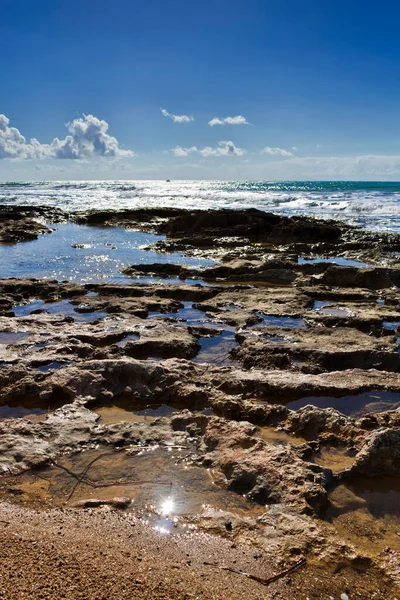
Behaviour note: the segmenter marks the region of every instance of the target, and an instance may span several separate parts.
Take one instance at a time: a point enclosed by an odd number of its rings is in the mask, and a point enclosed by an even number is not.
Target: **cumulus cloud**
[[[193,146],[189,148],[184,148],[180,146],[176,146],[172,151],[175,157],[184,157],[188,156],[193,153],[198,152],[198,148],[195,146]]]
[[[287,157],[294,157],[293,153],[284,149],[277,147],[270,147],[266,146],[261,152],[261,154],[265,154],[278,156]]]
[[[199,151],[204,157],[215,156],[240,156],[244,155],[246,151],[244,149],[236,147],[232,141],[219,141],[217,148],[206,147]]]
[[[173,150],[173,154],[177,157],[185,157],[191,155],[189,154],[198,153],[206,158],[213,156],[241,156],[245,154],[246,150],[235,146],[232,141],[220,141],[215,149],[208,146],[200,149],[195,146],[190,147],[186,148],[180,146],[176,146]]]
[[[212,127],[218,125],[226,125],[224,124],[233,125],[250,125],[245,117],[241,115],[236,115],[238,116],[230,117],[230,116],[220,119],[222,118],[215,117],[209,121],[208,125]]]
[[[194,117],[193,116],[183,115],[176,115],[169,113],[166,109],[160,108],[161,112],[164,116],[169,118],[175,123],[186,123],[194,121]]]
[[[85,115],[68,124],[68,131],[71,133],[62,140],[55,138],[51,145],[55,158],[74,159],[85,158],[89,158],[93,156],[116,157],[127,157],[133,155],[132,151],[120,149],[117,139],[107,133],[109,127],[107,122],[92,115]]]
[[[4,115],[0,113],[0,159],[10,158],[13,159],[38,159],[46,157],[50,155],[49,146],[41,144],[37,139],[33,138],[28,142],[24,136],[20,133],[18,129],[9,126],[10,120]]]
[[[69,134],[62,140],[56,138],[49,144],[43,144],[34,138],[28,142],[18,129],[9,126],[10,120],[4,115],[0,115],[0,159],[41,159],[45,158],[66,159],[75,159],[90,158],[96,156],[120,158],[133,156],[134,152],[127,150],[122,150],[116,138],[108,134],[108,123],[92,115],[84,115],[67,124]]]

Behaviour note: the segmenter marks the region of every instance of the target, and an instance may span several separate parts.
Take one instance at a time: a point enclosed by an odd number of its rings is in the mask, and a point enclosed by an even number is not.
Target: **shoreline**
[[[233,584],[238,597],[302,598],[346,595],[350,598],[392,598],[400,591],[400,519],[395,498],[400,498],[400,358],[396,331],[400,321],[399,267],[400,235],[371,233],[338,222],[302,217],[289,218],[253,210],[191,211],[156,209],[151,210],[91,212],[71,218],[86,226],[130,229],[165,235],[150,248],[159,253],[180,252],[190,264],[136,262],[123,268],[127,283],[82,283],[22,278],[0,279],[0,470],[0,514],[9,553],[21,564],[21,552],[28,552],[27,573],[33,573],[37,545],[44,549],[61,519],[66,539],[75,539],[76,553],[69,556],[67,573],[43,566],[45,580],[57,580],[62,587],[71,581],[71,565],[83,550],[93,595],[84,598],[100,598],[100,575],[109,565],[91,554],[97,542],[89,539],[90,553],[85,552],[85,538],[75,527],[93,527],[115,557],[114,572],[124,575],[126,589],[118,588],[113,597],[180,598],[222,598]],[[2,241],[17,243],[45,234],[51,240],[53,224],[71,219],[67,214],[47,209],[3,206]],[[264,579],[305,558],[307,565],[268,588],[240,576],[205,566],[207,552]],[[133,569],[117,545],[136,550],[140,543],[149,557],[147,566]],[[194,578],[188,565],[177,568],[171,563],[182,560],[180,544],[196,553]],[[24,418],[1,418],[1,407],[24,409]],[[2,574],[6,594],[13,594],[9,562]],[[159,506],[170,498],[181,501],[165,515]],[[154,531],[152,523],[159,518],[172,532]],[[63,535],[57,534],[57,552],[66,558]],[[387,488],[389,500],[376,504],[376,493]],[[19,593],[27,593],[27,581],[22,566]],[[335,410],[341,397],[350,410],[344,414]],[[166,283],[141,282],[140,277],[157,277]],[[156,545],[168,567],[162,572]],[[31,553],[22,532],[35,542]],[[211,262],[195,268],[191,259]],[[130,519],[136,520],[132,543]]]

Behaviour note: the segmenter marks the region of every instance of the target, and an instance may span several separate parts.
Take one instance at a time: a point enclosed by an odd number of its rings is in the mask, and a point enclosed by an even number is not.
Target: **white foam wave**
[[[283,184],[275,183],[253,182],[181,181],[172,182],[156,181],[107,181],[103,182],[85,181],[41,182],[18,185],[14,183],[0,185],[1,201],[16,204],[45,205],[56,206],[69,210],[112,209],[154,207],[203,208],[254,208],[286,215],[311,215],[316,217],[341,219],[353,224],[361,225],[376,230],[400,231],[400,186],[394,190],[381,184],[374,189],[371,185],[365,187],[347,184],[332,186],[321,184],[311,184],[304,182]]]

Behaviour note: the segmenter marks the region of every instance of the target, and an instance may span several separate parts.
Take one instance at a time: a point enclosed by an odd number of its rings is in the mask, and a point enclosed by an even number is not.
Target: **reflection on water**
[[[324,303],[327,305],[314,309],[319,315],[335,317],[343,318],[347,318],[354,317],[355,313],[347,307],[342,307],[334,305],[330,303]]]
[[[141,422],[152,421],[159,417],[168,416],[179,410],[170,406],[164,404],[164,405],[149,407],[141,410],[137,410],[129,406],[127,402],[122,405],[101,406],[92,408],[93,411],[100,416],[101,423],[107,424],[118,423],[122,421]]]
[[[400,478],[388,477],[371,478],[367,477],[357,477],[347,480],[336,488],[330,495],[330,506],[327,510],[324,518],[332,523],[344,539],[348,540],[360,550],[369,553],[373,552],[377,554],[387,548],[400,552]]]
[[[313,454],[311,461],[323,467],[331,469],[334,474],[338,474],[351,467],[354,461],[354,452],[351,452],[344,448],[327,446],[321,448],[319,451]]]
[[[193,361],[199,363],[211,363],[217,365],[231,365],[238,364],[231,360],[229,355],[232,349],[238,346],[238,344],[235,339],[235,333],[230,331],[222,331],[220,335],[215,337],[204,337],[199,340],[201,348]]]
[[[136,341],[140,339],[140,335],[136,334],[128,334],[121,340],[115,343],[116,346],[124,348],[127,344],[133,341]]]
[[[175,312],[166,313],[154,312],[149,312],[149,318],[155,317],[172,318],[184,322],[187,326],[194,327],[202,327],[211,328],[220,332],[218,336],[211,335],[200,337],[199,341],[201,349],[193,360],[196,362],[207,362],[219,365],[228,364],[233,365],[233,361],[229,357],[230,351],[238,345],[235,339],[236,329],[223,323],[217,318],[208,317],[205,313],[194,307],[192,302],[185,301],[182,308]]]
[[[161,508],[161,514],[164,516],[168,516],[172,514],[174,512],[175,508],[175,503],[173,499],[169,497],[168,497],[162,501]]]
[[[56,370],[65,366],[71,365],[71,361],[66,361],[62,362],[56,361],[52,361],[50,362],[33,368],[41,372],[46,372]]]
[[[260,427],[259,429],[261,437],[268,443],[280,445],[283,444],[289,444],[295,446],[301,445],[307,441],[305,439],[290,433],[283,431],[278,430],[271,427]]]
[[[400,323],[400,322],[397,321],[395,322],[384,321],[382,324],[385,329],[396,331],[399,329]]]
[[[31,333],[29,332],[0,332],[0,345],[12,345],[30,337]]]
[[[315,300],[314,303],[312,310],[317,311],[322,308],[324,308],[330,305],[332,303],[329,301],[325,301]]]
[[[71,304],[70,300],[63,300],[56,302],[47,302],[40,300],[34,300],[26,304],[14,307],[13,310],[17,317],[30,315],[34,311],[43,310],[51,314],[59,314],[65,316],[72,316],[75,321],[82,322],[92,322],[102,318],[106,317],[108,313],[99,311],[95,312],[78,312],[75,310],[78,306]]]
[[[386,410],[394,409],[400,406],[400,392],[387,392],[378,390],[363,393],[356,395],[349,395],[338,397],[317,397],[309,396],[294,401],[287,404],[288,408],[293,410],[297,410],[307,405],[312,405],[321,408],[333,408],[346,415],[361,415],[370,412],[382,412]]]
[[[263,319],[252,327],[263,326],[274,326],[284,328],[288,328],[306,329],[307,327],[303,319],[302,318],[284,317],[279,317],[275,316],[265,315],[261,313],[257,313],[257,316]]]
[[[130,282],[131,278],[120,273],[121,269],[132,264],[157,262],[166,263],[187,264],[193,266],[205,266],[213,263],[210,261],[185,257],[179,253],[159,253],[143,250],[147,246],[165,238],[162,236],[111,227],[97,227],[67,223],[57,225],[54,233],[41,235],[37,240],[11,245],[0,244],[0,271],[2,277],[31,277],[55,279],[59,281],[66,280],[81,282]]]
[[[194,307],[192,302],[188,301],[184,301],[181,308],[173,312],[149,311],[149,318],[155,317],[170,318],[174,318],[184,322],[188,325],[193,326],[210,326],[210,324],[216,327],[223,327],[216,319],[206,318],[205,313]]]
[[[355,260],[346,259],[341,257],[334,257],[328,258],[318,257],[307,259],[308,258],[298,257],[298,264],[306,264],[327,263],[331,263],[337,265],[343,266],[362,267],[368,267],[373,265],[367,263]]]
[[[346,482],[346,486],[356,495],[365,501],[370,513],[378,517],[388,514],[395,515],[400,517],[400,479],[393,477],[370,478],[368,477],[357,477]],[[399,541],[399,549],[400,547],[400,539]]]
[[[12,418],[16,418],[33,417],[41,415],[44,415],[48,413],[47,409],[35,407],[15,406],[3,405],[5,406],[0,406],[0,420]]]
[[[128,498],[132,501],[135,513],[143,518],[146,522],[170,531],[186,516],[201,514],[206,506],[210,505],[217,509],[236,511],[243,515],[252,510],[262,511],[262,508],[251,504],[239,494],[221,488],[215,485],[209,471],[203,467],[194,466],[190,459],[190,448],[186,446],[139,445],[117,451],[109,447],[104,447],[64,457],[58,458],[55,464],[22,474],[18,479],[18,484],[23,492],[22,501],[48,501],[56,505],[74,505],[90,499],[106,502],[116,498]]]

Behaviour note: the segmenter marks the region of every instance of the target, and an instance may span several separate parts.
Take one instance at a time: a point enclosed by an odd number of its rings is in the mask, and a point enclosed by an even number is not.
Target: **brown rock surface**
[[[12,517],[1,532],[0,589],[8,597],[110,598],[156,598],[225,597],[228,584],[232,598],[256,597],[266,591],[276,598],[390,598],[398,597],[399,565],[397,514],[376,518],[370,496],[351,487],[360,476],[378,483],[383,476],[398,481],[400,412],[395,398],[400,388],[399,359],[395,329],[400,317],[399,270],[393,253],[400,247],[399,236],[370,233],[329,221],[282,217],[255,211],[191,211],[158,209],[130,211],[101,211],[69,218],[92,225],[120,226],[167,234],[155,247],[160,251],[176,250],[217,262],[203,270],[167,263],[133,265],[126,273],[205,278],[219,285],[80,284],[32,279],[0,280],[0,496],[13,504],[0,504],[0,513]],[[203,565],[209,556],[264,576],[305,556],[308,566],[267,590],[243,577]],[[65,215],[41,210],[7,210],[6,226],[17,241],[34,221],[33,232]],[[316,408],[312,398],[339,397],[370,393],[360,417],[346,416],[331,408]],[[153,504],[173,489],[180,509],[173,519]],[[338,256],[360,261],[373,266],[344,267],[330,264]],[[305,397],[309,405],[294,411],[283,404]],[[151,529],[160,520],[173,531],[169,536]],[[132,565],[131,552],[147,556],[145,565]],[[185,547],[190,558],[180,554]]]

